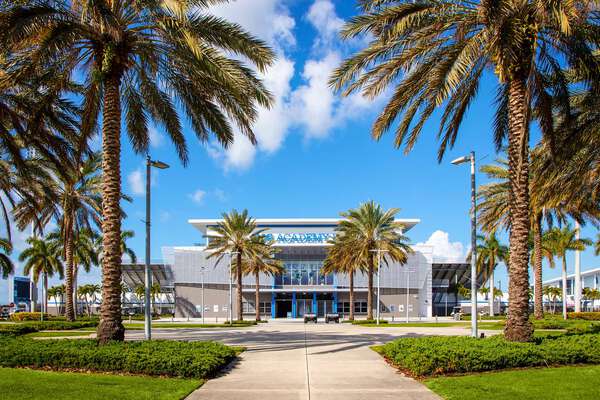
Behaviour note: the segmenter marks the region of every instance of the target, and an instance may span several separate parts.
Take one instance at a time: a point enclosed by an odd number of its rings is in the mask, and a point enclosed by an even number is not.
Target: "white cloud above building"
[[[458,241],[451,242],[448,233],[441,230],[435,230],[430,236],[427,241],[418,243],[417,246],[431,246],[433,249],[433,257],[436,262],[464,262],[466,255],[464,245]]]

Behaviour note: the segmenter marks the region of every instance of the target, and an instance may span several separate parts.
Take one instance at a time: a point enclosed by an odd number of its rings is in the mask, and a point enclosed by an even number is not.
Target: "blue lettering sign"
[[[273,234],[269,233],[264,235],[266,240],[281,244],[324,244],[335,238],[336,234],[334,233],[277,233]]]

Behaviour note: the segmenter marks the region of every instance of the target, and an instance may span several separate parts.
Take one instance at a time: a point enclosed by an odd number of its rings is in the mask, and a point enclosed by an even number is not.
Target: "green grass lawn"
[[[70,337],[87,337],[94,332],[88,331],[42,331],[30,333],[25,335],[25,337]],[[95,327],[93,330],[95,331]]]
[[[514,399],[525,400],[560,400],[564,399],[577,400],[600,398],[600,366],[567,366],[569,367],[527,369],[448,377],[431,378],[423,381],[429,388],[445,399],[452,400],[510,400]]]
[[[68,400],[72,399],[103,400],[107,399],[138,400],[144,399],[161,400],[171,400],[182,399],[202,384],[202,380],[198,380],[117,375],[53,372],[22,369],[0,368],[0,394],[9,394],[10,399],[15,400],[55,399]]]
[[[462,326],[466,327],[471,325],[464,322],[437,322],[439,323],[431,322],[432,323],[424,322],[410,322],[408,323],[390,323],[377,325],[376,323],[362,324],[358,324],[358,326],[377,327],[458,327]]]

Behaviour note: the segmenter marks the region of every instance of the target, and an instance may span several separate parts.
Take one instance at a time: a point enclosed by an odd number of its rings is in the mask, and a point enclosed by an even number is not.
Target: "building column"
[[[296,292],[292,292],[292,318],[296,318],[297,316],[297,309]]]
[[[317,304],[317,293],[315,292],[313,292],[312,307],[313,308],[312,312],[316,315],[318,315]]]
[[[271,301],[271,318],[276,318],[276,296],[275,292],[272,292]]]
[[[338,296],[338,292],[336,291],[334,292],[333,293],[333,300],[332,311],[334,314],[338,312],[337,310]]]

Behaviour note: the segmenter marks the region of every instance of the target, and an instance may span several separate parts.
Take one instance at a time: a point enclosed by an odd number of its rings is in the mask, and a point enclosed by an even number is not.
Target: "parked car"
[[[317,323],[317,315],[313,313],[306,313],[308,314],[304,314],[304,323],[312,322]]]
[[[325,317],[325,322],[327,323],[332,322],[339,323],[340,318],[339,314],[335,313],[327,313]]]

